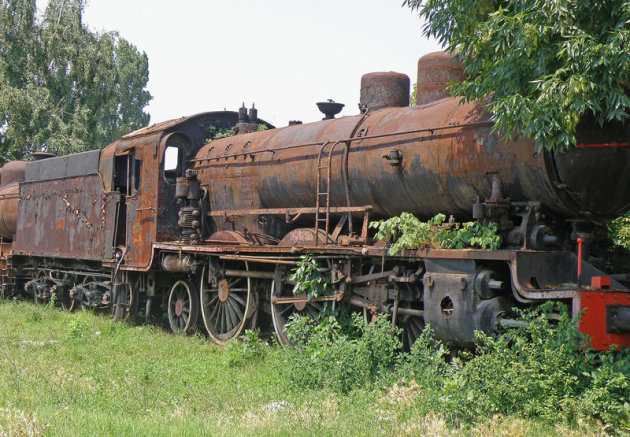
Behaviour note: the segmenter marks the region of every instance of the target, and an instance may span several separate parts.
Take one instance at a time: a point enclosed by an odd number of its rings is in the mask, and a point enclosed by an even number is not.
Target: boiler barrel
[[[346,206],[345,163],[347,159],[348,187],[352,206],[372,205],[375,216],[388,217],[406,211],[421,217],[430,217],[439,212],[465,218],[470,217],[474,202],[490,197],[493,178],[498,178],[503,185],[504,195],[514,201],[538,200],[551,212],[562,217],[575,217],[587,211],[591,217],[610,217],[630,207],[630,190],[617,190],[619,186],[629,187],[630,173],[619,169],[629,163],[630,148],[585,148],[559,155],[539,151],[538,147],[530,138],[508,143],[491,134],[488,118],[478,103],[460,104],[460,98],[449,98],[418,107],[388,108],[370,112],[365,116],[348,117],[216,140],[201,149],[196,157],[209,161],[198,161],[199,177],[203,185],[209,186],[212,210],[311,207],[316,205],[317,179],[321,181],[320,192],[327,192],[329,161],[330,165],[330,206]],[[601,192],[618,192],[614,198],[602,199]],[[346,155],[347,142],[336,142],[351,137],[364,139],[351,141]],[[600,171],[608,165],[612,172]],[[594,184],[598,190],[587,189]],[[576,175],[572,168],[580,169]]]
[[[0,238],[7,240],[12,240],[16,232],[19,197],[19,183],[25,180],[26,161],[10,161],[1,168],[0,173],[1,177],[0,182]]]
[[[484,124],[484,115],[476,105],[459,105],[459,99],[447,99],[428,107],[387,108],[370,113],[357,128],[359,117],[344,118],[324,124],[316,123],[293,133],[288,129],[272,138],[266,146],[278,150],[271,160],[260,163],[256,190],[266,207],[285,208],[315,204],[318,171],[317,157],[321,146],[317,145],[302,149],[279,150],[284,146],[301,142],[330,142],[323,150],[320,166],[327,167],[329,152],[335,140],[360,135],[367,139],[351,142],[348,153],[348,182],[352,206],[371,205],[376,216],[387,217],[406,211],[422,217],[430,217],[439,212],[464,217],[470,216],[477,198],[483,200],[490,196],[493,177],[498,176],[512,200],[536,199],[553,206],[558,201],[549,187],[543,155],[536,155],[532,141],[524,140],[518,143],[503,143],[490,133],[490,123]],[[336,146],[331,162],[330,205],[346,206],[343,150],[346,144]],[[327,169],[322,169],[320,192],[326,191]]]
[[[17,183],[0,187],[0,237],[6,240],[12,240],[17,228],[17,219],[19,196],[19,185]]]

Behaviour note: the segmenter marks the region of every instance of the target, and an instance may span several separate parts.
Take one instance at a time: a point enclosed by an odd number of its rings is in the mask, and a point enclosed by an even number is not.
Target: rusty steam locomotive
[[[531,140],[503,141],[491,132],[492,123],[481,105],[446,96],[445,86],[462,71],[445,52],[425,56],[418,63],[418,105],[409,106],[409,77],[396,73],[371,73],[362,77],[360,114],[334,119],[340,107],[332,101],[319,104],[327,117],[320,122],[276,128],[257,118],[256,110],[209,112],[161,123],[133,132],[101,150],[4,165],[0,182],[0,217],[2,293],[7,297],[17,292],[43,302],[54,296],[63,308],[111,308],[115,318],[126,319],[140,313],[148,320],[162,313],[175,333],[185,333],[203,325],[212,339],[222,344],[266,317],[270,320],[281,343],[288,343],[285,326],[291,314],[318,314],[330,305],[350,305],[370,315],[386,312],[403,329],[405,341],[410,344],[428,323],[439,337],[456,345],[472,344],[475,329],[490,333],[519,323],[511,308],[532,306],[551,300],[564,303],[573,314],[584,310],[581,326],[599,350],[614,344],[630,345],[630,292],[627,260],[607,248],[605,222],[630,208],[630,124],[599,127],[585,119],[579,127],[577,148],[562,154],[543,150]],[[392,217],[405,211],[427,219],[440,212],[462,220],[496,222],[504,243],[500,250],[422,248],[390,256],[384,243],[373,241],[368,224],[371,219]],[[313,254],[334,292],[313,298],[294,294],[289,274],[303,254]],[[204,143],[211,127],[235,128],[237,135]],[[262,123],[270,129],[256,131]]]

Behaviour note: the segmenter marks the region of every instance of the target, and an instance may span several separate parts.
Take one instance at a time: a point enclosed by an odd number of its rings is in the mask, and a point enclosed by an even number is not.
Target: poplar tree
[[[41,18],[36,16],[35,0],[0,0],[0,153],[0,164],[11,159],[21,159],[36,151],[43,150],[59,154],[64,154],[103,147],[122,135],[149,124],[149,115],[143,111],[151,98],[146,88],[148,80],[148,60],[146,54],[138,52],[137,48],[114,32],[95,33],[89,30],[82,21],[85,0],[51,0]]]

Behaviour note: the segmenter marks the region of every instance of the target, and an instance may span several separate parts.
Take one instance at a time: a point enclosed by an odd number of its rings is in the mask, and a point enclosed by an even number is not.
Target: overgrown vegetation
[[[446,218],[445,214],[438,214],[424,223],[410,213],[404,211],[400,216],[396,216],[386,220],[370,222],[370,228],[378,229],[375,238],[379,240],[384,240],[392,245],[388,252],[392,255],[406,249],[415,249],[427,247],[454,248],[458,249],[465,248],[499,249],[501,244],[501,238],[497,233],[498,228],[496,223],[482,224],[478,222],[471,222],[459,223],[452,221],[445,223]]]
[[[348,325],[330,317],[321,325],[296,317],[289,329],[296,347],[277,347],[251,331],[222,349],[202,337],[174,337],[154,327],[120,324],[83,310],[69,315],[52,307],[5,301],[0,304],[0,435],[76,435],[88,433],[99,435],[314,435],[539,435],[622,434],[630,432],[628,353],[595,354],[581,347],[583,340],[566,312],[557,320],[550,320],[551,307],[526,315],[528,330],[512,330],[497,338],[480,336],[478,353],[456,353],[432,338],[428,328],[406,355],[397,352],[400,344],[388,319],[382,316],[369,326],[358,316],[351,317]]]
[[[569,317],[565,307],[549,303],[537,310],[518,314],[528,323],[527,329],[512,329],[495,338],[477,332],[477,351],[450,351],[448,346],[432,338],[430,326],[425,330],[408,353],[399,353],[400,342],[387,317],[381,316],[372,324],[365,324],[361,316],[354,315],[349,329],[345,329],[332,317],[316,324],[305,317],[294,318],[287,331],[296,348],[290,351],[292,364],[291,375],[293,382],[306,388],[328,388],[345,393],[355,389],[376,384],[387,386],[398,382],[417,389],[414,413],[422,415],[443,411],[448,412],[452,426],[475,423],[479,420],[498,414],[540,419],[549,423],[575,423],[579,420],[602,420],[609,431],[630,432],[630,355],[627,351],[596,354],[587,347],[588,339],[576,329],[576,320]]]
[[[625,215],[614,220],[608,224],[609,233],[612,240],[615,245],[622,247],[627,250],[630,250],[630,212],[625,214]]]
[[[230,137],[236,135],[236,130],[229,128],[221,128],[218,123],[219,122],[204,127],[205,135],[206,133],[205,144],[213,140],[218,139]],[[268,127],[264,124],[258,124],[256,131],[260,132],[268,130]]]
[[[290,376],[293,382],[300,386],[317,389],[324,388],[343,393],[373,384],[378,381],[387,379],[387,374],[395,363],[396,355],[401,346],[399,338],[400,331],[392,326],[387,317],[380,317],[372,324],[366,324],[361,316],[354,314],[347,328],[343,329],[336,317],[330,316],[318,322],[305,316],[293,315],[288,330],[288,336],[295,348],[286,352],[291,355],[292,366]]]
[[[221,128],[218,123],[214,123],[204,127],[204,131],[206,136],[205,143],[207,143],[215,139],[225,138],[228,137],[233,136],[236,134],[235,130],[227,128]]]
[[[320,271],[317,261],[310,253],[301,258],[298,264],[289,277],[290,281],[295,281],[293,292],[294,295],[304,295],[309,299],[325,295],[328,292],[332,290],[328,281]]]
[[[630,2],[623,0],[560,0],[556,1],[534,0],[405,0],[403,4],[417,11],[425,21],[424,34],[438,39],[448,51],[456,53],[463,62],[465,81],[450,88],[453,94],[464,96],[466,100],[484,101],[495,123],[494,130],[507,135],[530,136],[544,147],[558,151],[576,146],[576,128],[584,117],[593,117],[599,125],[613,120],[623,122],[627,121],[630,105],[628,91],[630,71]]]

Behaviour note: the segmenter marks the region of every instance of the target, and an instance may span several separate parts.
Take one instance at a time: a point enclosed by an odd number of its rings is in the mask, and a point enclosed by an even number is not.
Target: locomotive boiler
[[[398,73],[371,73],[362,78],[359,115],[334,118],[340,107],[331,101],[319,104],[326,116],[323,121],[275,128],[257,117],[256,109],[206,113],[162,123],[131,133],[102,150],[28,163],[18,190],[7,185],[0,232],[12,240],[5,287],[45,301],[55,294],[63,307],[111,307],[116,318],[143,317],[145,321],[162,320],[176,333],[188,333],[200,324],[219,344],[239,335],[245,328],[269,322],[282,343],[287,343],[286,326],[293,314],[317,315],[345,305],[370,317],[383,312],[404,330],[405,344],[410,345],[428,323],[442,340],[461,345],[472,345],[475,330],[491,333],[519,325],[512,308],[534,306],[549,300],[564,303],[574,315],[583,310],[581,329],[592,337],[593,347],[604,350],[614,344],[630,344],[630,302],[626,258],[607,249],[606,222],[630,208],[630,126],[612,123],[601,128],[587,118],[578,126],[578,147],[565,153],[547,152],[529,138],[503,139],[492,132],[492,123],[482,104],[445,96],[445,87],[462,72],[447,54],[436,53],[419,60],[418,105],[409,106],[409,78]],[[386,244],[374,241],[369,221],[396,216],[406,211],[425,219],[442,212],[454,220],[496,223],[504,242],[500,250],[421,248],[391,255]],[[332,291],[323,296],[294,295],[290,274],[304,254],[313,254]],[[212,140],[210,133],[219,128],[235,128],[236,135]]]

